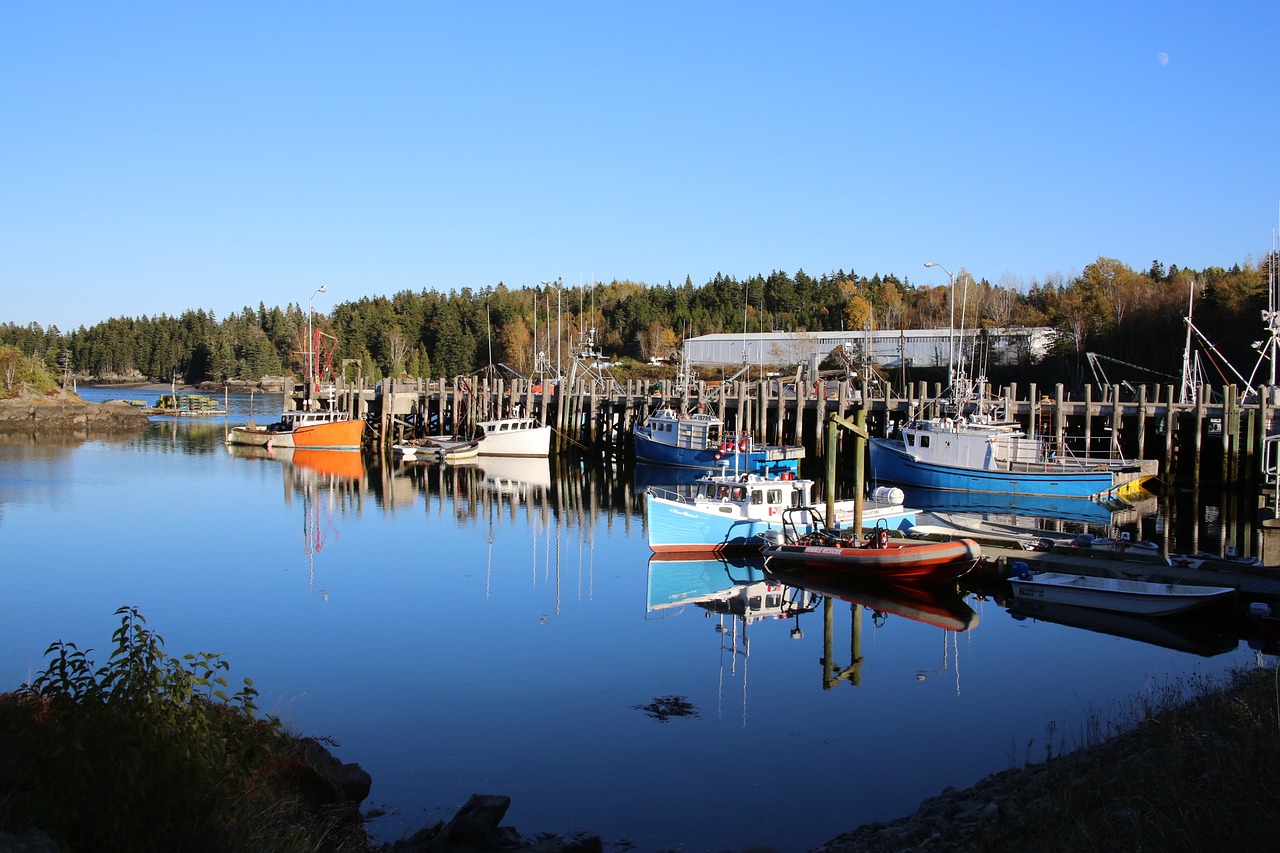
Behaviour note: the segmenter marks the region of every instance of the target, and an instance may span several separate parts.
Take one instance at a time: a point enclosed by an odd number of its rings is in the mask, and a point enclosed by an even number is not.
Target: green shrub
[[[0,814],[0,828],[13,832],[37,825],[72,850],[212,850],[265,849],[261,819],[278,820],[279,795],[263,783],[263,770],[286,739],[276,718],[256,719],[255,690],[247,677],[238,691],[229,695],[225,673],[229,666],[219,654],[203,653],[174,658],[163,652],[163,642],[134,607],[121,607],[121,626],[113,634],[114,648],[107,663],[99,668],[73,643],[57,641],[48,648],[49,667],[17,691],[0,698],[0,781]]]

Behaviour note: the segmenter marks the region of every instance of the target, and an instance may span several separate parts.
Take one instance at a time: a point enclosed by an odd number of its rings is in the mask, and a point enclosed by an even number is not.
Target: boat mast
[[[1187,330],[1183,356],[1179,402],[1183,404],[1194,403],[1197,392],[1192,361],[1192,321],[1194,294],[1196,280],[1192,277],[1189,287],[1188,311],[1185,320]]]
[[[315,295],[327,292],[327,285],[322,284],[308,299],[307,329],[307,387],[304,399],[307,409],[314,408],[313,392],[315,381],[315,357],[312,319],[313,315],[312,301]]]
[[[1277,310],[1277,261],[1280,261],[1280,246],[1277,242],[1277,231],[1273,228],[1272,247],[1268,257],[1268,308],[1260,313],[1268,335],[1267,340],[1254,343],[1254,348],[1259,350],[1259,357],[1245,390],[1247,394],[1251,390],[1253,381],[1263,360],[1270,360],[1268,387],[1274,389],[1277,379],[1276,362],[1280,352],[1280,310]],[[1270,392],[1274,396],[1274,391]]]

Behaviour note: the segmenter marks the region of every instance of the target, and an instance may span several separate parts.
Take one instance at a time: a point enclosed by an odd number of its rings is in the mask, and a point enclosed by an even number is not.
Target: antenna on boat
[[[313,311],[312,302],[315,295],[327,292],[327,285],[323,284],[308,298],[307,332],[307,388],[305,400],[310,408],[315,380],[315,350],[312,322]]]
[[[1264,340],[1253,343],[1253,347],[1259,351],[1259,358],[1250,377],[1246,393],[1251,386],[1264,358],[1270,362],[1269,375],[1269,387],[1274,389],[1277,379],[1276,361],[1280,353],[1280,311],[1277,306],[1277,262],[1280,258],[1280,245],[1277,241],[1277,230],[1273,227],[1272,236],[1272,245],[1267,262],[1268,270],[1268,308],[1261,313],[1268,337]]]

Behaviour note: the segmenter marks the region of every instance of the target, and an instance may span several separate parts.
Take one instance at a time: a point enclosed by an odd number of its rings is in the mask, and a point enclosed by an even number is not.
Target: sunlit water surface
[[[260,706],[298,732],[335,738],[339,758],[360,763],[375,779],[370,802],[390,810],[371,826],[386,841],[451,815],[473,793],[507,794],[513,801],[505,822],[525,833],[587,830],[639,850],[713,851],[766,844],[780,851],[806,851],[861,823],[898,818],[946,786],[966,787],[988,774],[1076,746],[1099,718],[1121,720],[1139,697],[1266,660],[1252,647],[1244,619],[1223,620],[1149,638],[1163,645],[1008,614],[1001,591],[912,601],[859,589],[843,590],[866,607],[767,582],[756,566],[651,562],[635,472],[524,460],[485,460],[457,467],[381,465],[376,458],[332,454],[302,458],[232,455],[222,442],[228,422],[270,419],[279,399],[234,397],[228,419],[156,422],[136,438],[32,445],[24,438],[0,444],[0,689],[12,689],[39,672],[48,643],[59,638],[94,648],[101,664],[121,605],[137,605],[172,653],[219,651],[261,691]],[[651,713],[669,696],[691,705],[694,715],[662,718]]]

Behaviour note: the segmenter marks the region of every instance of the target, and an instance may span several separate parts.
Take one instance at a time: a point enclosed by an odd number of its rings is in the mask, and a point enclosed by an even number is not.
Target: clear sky
[[[1145,270],[1154,259],[1197,268],[1261,260],[1280,214],[1280,2],[845,2],[444,3],[442,2],[7,3],[0,10],[0,320],[71,329],[115,316],[172,315],[200,306],[222,317],[245,306],[301,304],[323,283],[314,307],[406,290],[531,286],[541,279],[704,283],[719,271],[740,278],[773,270],[896,274],[916,283],[946,283],[925,261],[1008,285],[1076,273],[1101,254]]]

